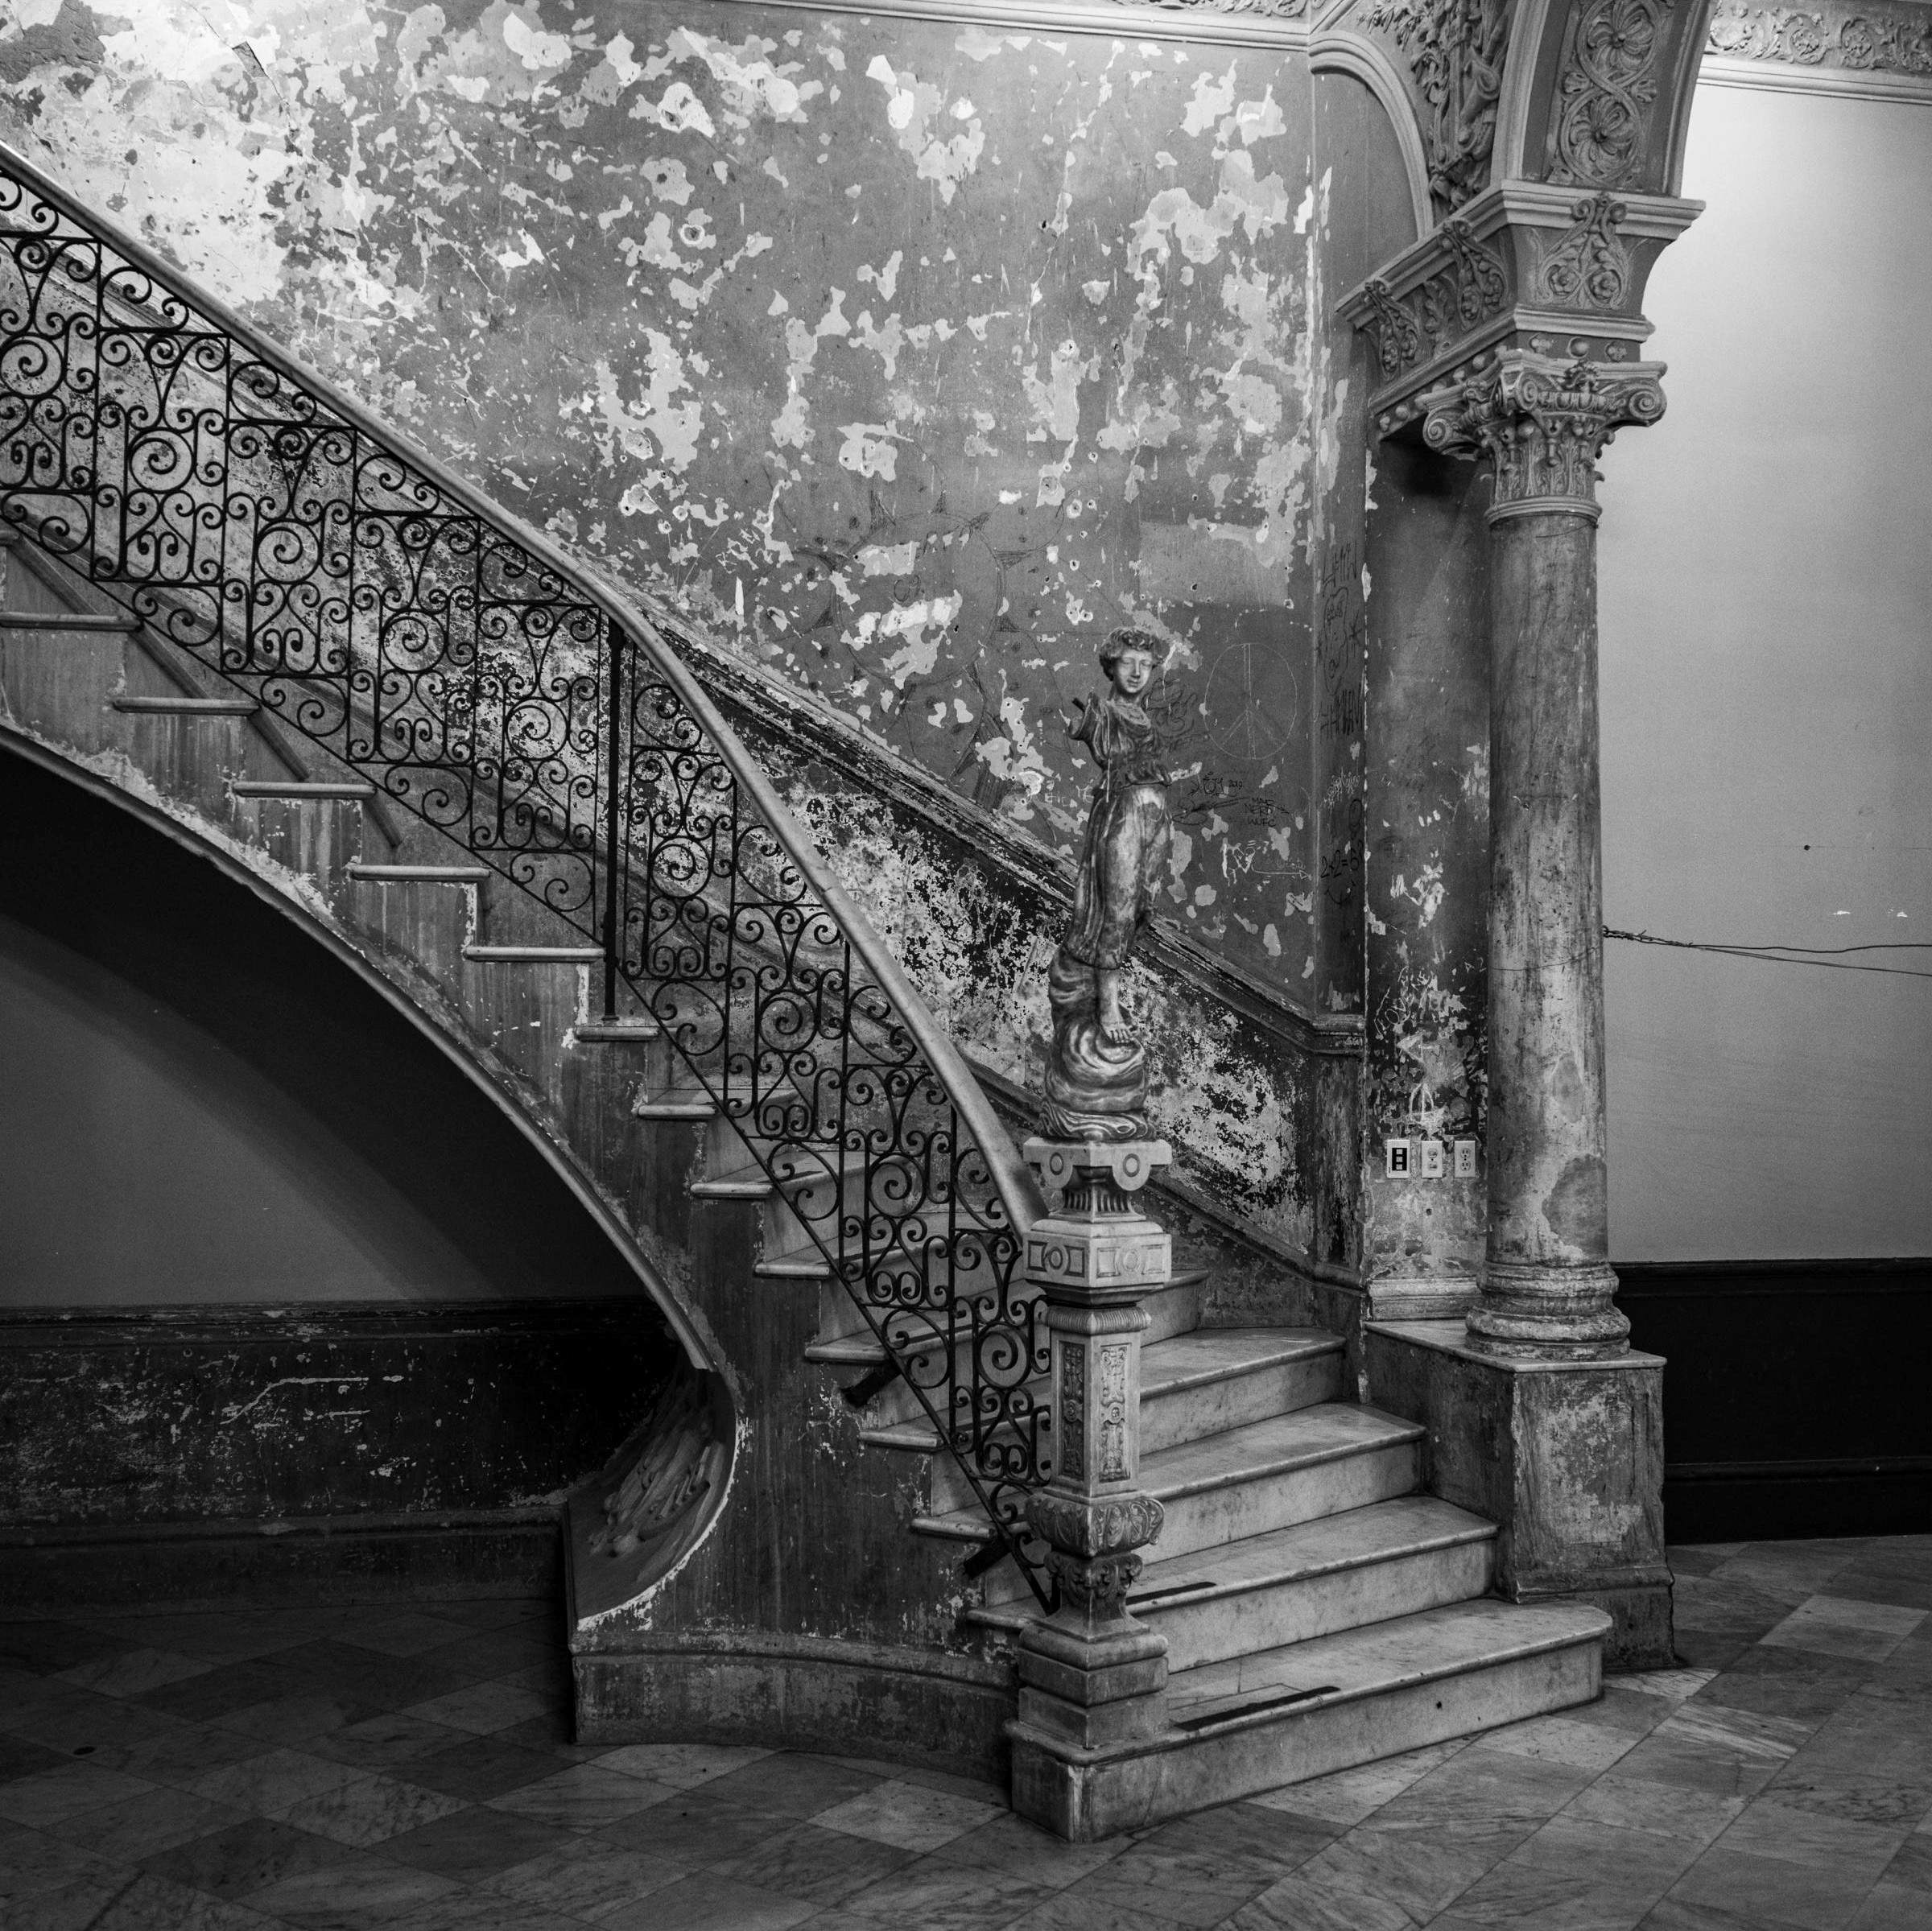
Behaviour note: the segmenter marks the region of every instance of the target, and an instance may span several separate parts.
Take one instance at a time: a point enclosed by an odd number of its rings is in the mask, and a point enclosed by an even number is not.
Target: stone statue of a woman
[[[1050,970],[1048,988],[1055,1029],[1046,1077],[1047,1136],[1060,1139],[1127,1140],[1149,1137],[1144,1112],[1147,1081],[1144,1050],[1132,1038],[1121,996],[1126,960],[1167,862],[1170,825],[1164,749],[1142,700],[1165,652],[1160,640],[1146,631],[1123,629],[1110,633],[1097,654],[1108,688],[1080,703],[1068,734],[1087,748],[1099,770],[1081,852],[1071,916]]]

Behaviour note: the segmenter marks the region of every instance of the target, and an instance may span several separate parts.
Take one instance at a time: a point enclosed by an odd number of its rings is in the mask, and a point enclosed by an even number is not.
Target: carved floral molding
[[[1361,17],[1361,26],[1386,33],[1406,60],[1418,91],[1430,196],[1439,216],[1459,208],[1487,185],[1509,34],[1509,0],[1377,0]]]
[[[1892,73],[1910,76],[1932,76],[1932,14],[1922,6],[1828,6],[1813,9],[1753,6],[1735,0],[1722,0],[1711,22],[1706,44],[1707,52],[1724,58],[1858,73]]]
[[[1591,0],[1575,14],[1569,30],[1550,130],[1547,178],[1554,182],[1608,188],[1629,185],[1642,163],[1650,118],[1659,92],[1658,66],[1671,38],[1666,24],[1676,0]]]

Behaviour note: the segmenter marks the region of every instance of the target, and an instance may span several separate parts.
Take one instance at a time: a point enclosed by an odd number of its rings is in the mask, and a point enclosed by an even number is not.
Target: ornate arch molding
[[[1409,186],[1417,237],[1426,235],[1434,222],[1430,188],[1429,166],[1410,87],[1381,44],[1358,33],[1318,28],[1311,35],[1309,51],[1311,72],[1344,73],[1364,83],[1382,108],[1394,134]]]

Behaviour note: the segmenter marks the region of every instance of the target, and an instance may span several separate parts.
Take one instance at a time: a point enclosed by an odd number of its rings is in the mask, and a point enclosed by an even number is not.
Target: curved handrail
[[[233,682],[251,685],[295,728],[355,768],[359,752],[400,803],[456,836],[448,790],[422,782],[451,773],[467,814],[487,791],[497,822],[471,848],[526,893],[602,939],[609,1010],[620,977],[662,1019],[700,1075],[687,1009],[663,991],[664,979],[726,988],[716,1011],[729,1056],[733,1001],[754,1008],[750,1109],[736,1098],[729,1062],[721,1097],[774,1180],[830,1179],[832,1205],[799,1215],[955,1452],[1001,1534],[1038,1587],[1012,1498],[996,1507],[992,1491],[1038,1485],[1046,1409],[1022,1387],[1033,1376],[1034,1335],[989,1335],[940,1300],[977,1269],[997,1274],[996,1327],[1013,1327],[1013,1269],[1024,1233],[1043,1211],[1032,1177],[955,1044],[651,616],[184,275],[144,243],[87,208],[11,146],[0,142],[0,265],[19,274],[25,307],[0,291],[0,514]],[[813,1072],[837,1087],[835,1134],[817,1093],[789,1094],[767,1124],[772,1086],[787,1079],[785,1032],[889,1040],[890,1055]],[[932,1162],[936,1149],[947,1174],[880,1238],[873,1162]],[[961,1232],[960,1147],[978,1160],[995,1199]],[[506,642],[527,652],[535,679],[506,690],[491,652]],[[939,1130],[912,1123],[927,1073],[953,1116]],[[803,962],[835,939],[862,972]],[[141,408],[113,398],[102,377],[118,372],[141,387]],[[371,670],[353,654],[365,621],[378,639]],[[508,596],[505,581],[555,587],[549,598]],[[316,475],[347,477],[341,500],[316,493]],[[980,1357],[1004,1351],[1007,1366],[981,1385]],[[866,1191],[855,1211],[846,1182],[863,1165]],[[681,893],[664,885],[679,865],[696,882]],[[564,888],[550,863],[568,859],[575,882]],[[452,561],[473,580],[452,591]]]

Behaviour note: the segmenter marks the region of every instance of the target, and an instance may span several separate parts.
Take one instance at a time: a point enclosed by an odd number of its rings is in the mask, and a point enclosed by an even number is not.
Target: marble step
[[[1166,1516],[1157,1548],[1161,1559],[1184,1555],[1407,1494],[1419,1486],[1424,1428],[1358,1404],[1332,1402],[1269,1418],[1142,1458],[1139,1486],[1162,1502]]]
[[[1168,1729],[1151,1739],[1080,1752],[1051,1744],[1022,1716],[1013,1726],[1013,1807],[1022,1815],[1078,1842],[1088,1842],[1429,1744],[1476,1733],[1592,1700],[1601,1690],[1601,1640],[1612,1625],[1604,1611],[1571,1602],[1516,1605],[1484,1597],[1176,1673],[1168,1680]]]
[[[1143,1459],[1139,1486],[1162,1501],[1166,1513],[1161,1536],[1148,1555],[1163,1562],[1407,1495],[1418,1487],[1424,1429],[1359,1405],[1331,1402],[1256,1423]],[[983,1544],[993,1538],[992,1529],[976,1510],[963,1508],[914,1520],[914,1533],[964,1543]],[[989,1607],[1020,1599],[1026,1585],[1009,1564],[988,1578],[985,1599]]]
[[[1142,1459],[1164,1450],[1296,1409],[1335,1401],[1341,1393],[1344,1346],[1341,1338],[1315,1328],[1201,1329],[1142,1346],[1140,1413]]]
[[[1168,1637],[1170,1669],[1180,1671],[1481,1596],[1493,1580],[1495,1525],[1427,1494],[1415,1494],[1314,1520],[1218,1548],[1148,1564],[1129,1599],[1133,1614]]]

